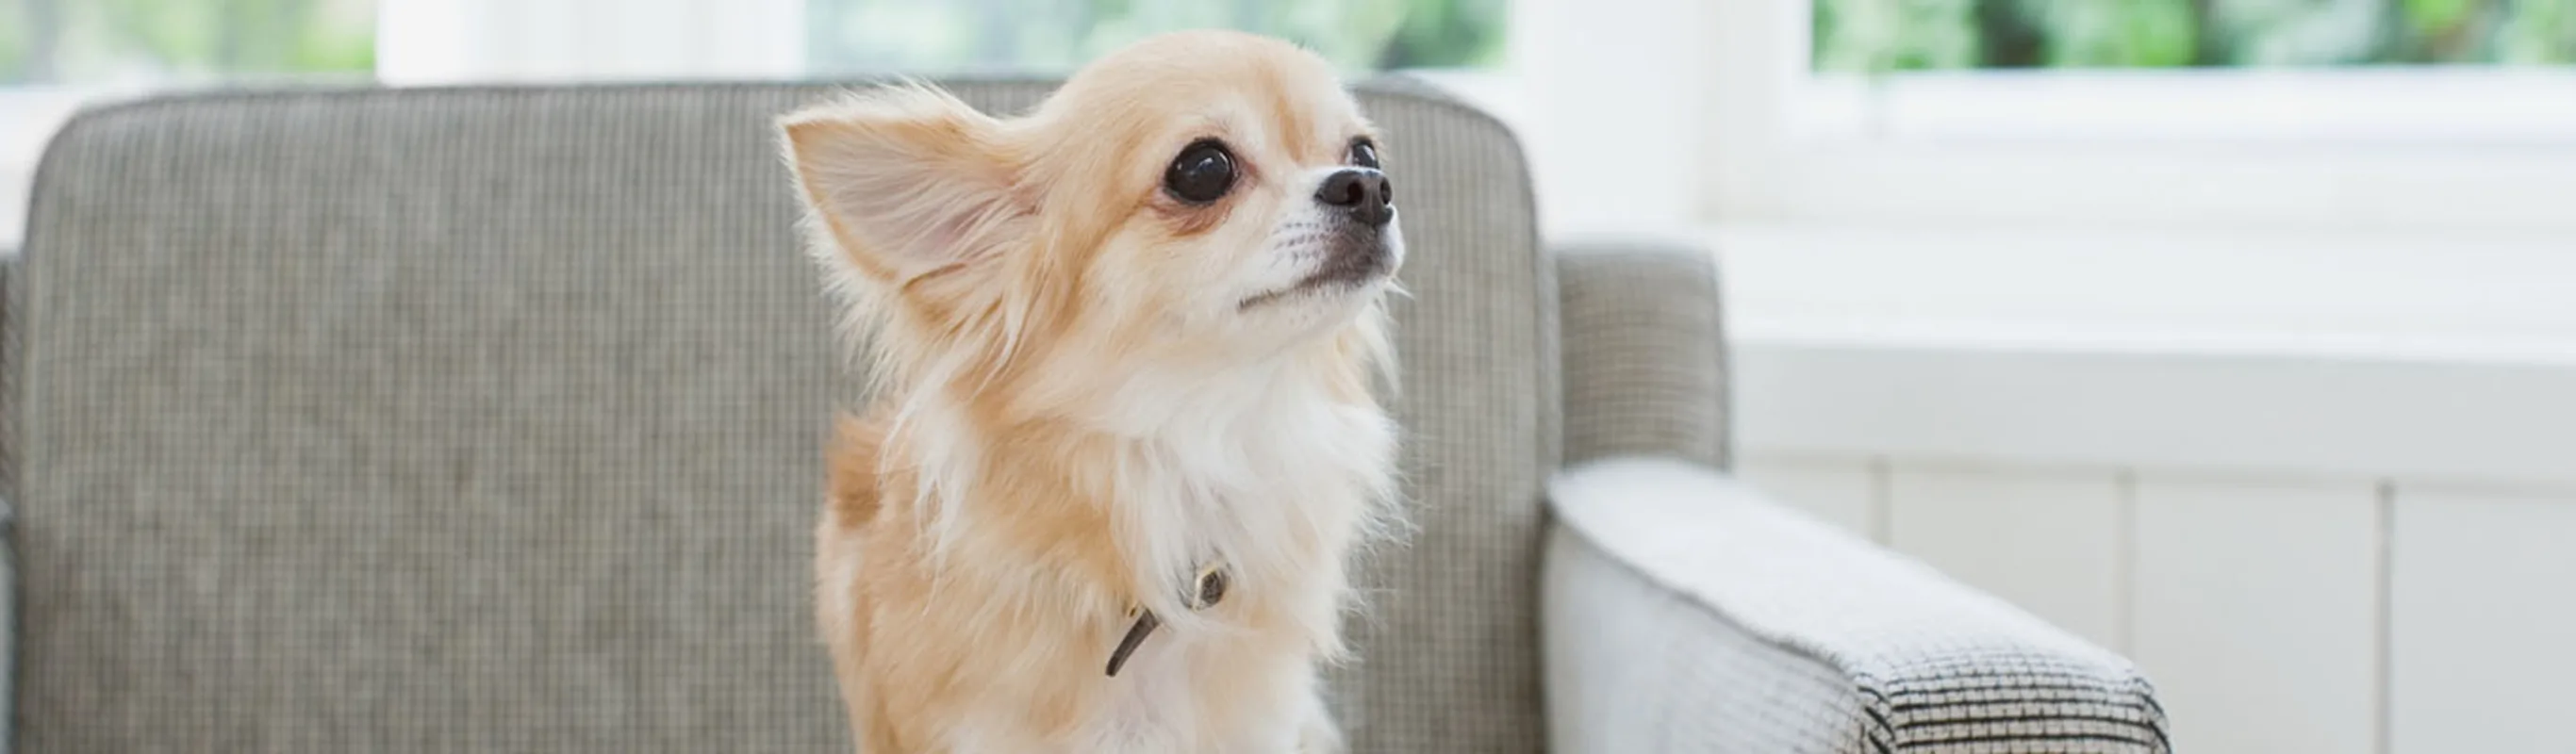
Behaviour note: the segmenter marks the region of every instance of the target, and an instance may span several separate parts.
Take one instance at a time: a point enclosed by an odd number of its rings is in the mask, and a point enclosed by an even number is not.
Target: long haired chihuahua
[[[1200,31],[1154,37],[1095,61],[1028,115],[998,120],[924,85],[890,86],[785,116],[780,123],[815,251],[852,314],[844,329],[870,346],[874,403],[839,420],[815,558],[819,616],[857,744],[866,752],[1331,752],[1344,744],[1319,695],[1318,666],[1344,654],[1340,618],[1350,592],[1345,560],[1389,518],[1395,428],[1370,390],[1388,366],[1388,328],[1380,302],[1405,256],[1373,129],[1324,60],[1284,42],[1238,33]]]

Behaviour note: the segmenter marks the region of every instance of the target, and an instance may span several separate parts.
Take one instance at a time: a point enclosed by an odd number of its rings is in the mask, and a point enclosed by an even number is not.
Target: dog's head
[[[1326,62],[1287,43],[1246,34],[1204,31],[1154,36],[1085,67],[1032,113],[1007,120],[986,116],[924,85],[890,87],[789,115],[781,123],[819,252],[877,323],[877,339],[896,365],[956,362],[944,372],[1085,368],[1085,361],[1212,366],[1268,360],[1366,324],[1404,257],[1392,187],[1382,167],[1379,139]]]

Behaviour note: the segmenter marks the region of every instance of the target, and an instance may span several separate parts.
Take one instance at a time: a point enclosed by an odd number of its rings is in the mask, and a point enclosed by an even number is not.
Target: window
[[[807,47],[812,71],[825,74],[921,71],[1061,72],[1142,36],[1181,28],[1228,27],[1294,40],[1349,69],[1450,68],[1489,65],[1502,56],[1506,0],[1160,0],[807,0]]]
[[[1935,138],[2058,138],[2080,136],[2248,141],[2475,143],[2576,141],[2576,30],[2576,0],[2147,0],[2094,3],[1824,0],[1813,7],[1810,84],[1795,114],[1802,128]]]
[[[1838,73],[1979,69],[2063,68],[2096,69],[2247,68],[2425,65],[2543,66],[2576,63],[2576,0],[2378,0],[2307,2],[2272,0],[2125,0],[2117,2],[2065,2],[2058,0],[1821,0],[1814,5],[1812,62],[1815,70]]]
[[[218,2],[213,0],[16,0],[0,10],[0,85],[154,84],[243,78],[316,75],[363,80],[373,67],[375,33],[373,0],[279,0]]]
[[[1717,57],[1703,165],[1709,182],[1701,219],[1793,224],[2089,227],[2248,228],[2304,233],[2359,230],[2558,232],[2576,229],[2576,217],[2549,198],[2576,192],[2576,0],[1812,0],[1721,5],[1709,44]]]

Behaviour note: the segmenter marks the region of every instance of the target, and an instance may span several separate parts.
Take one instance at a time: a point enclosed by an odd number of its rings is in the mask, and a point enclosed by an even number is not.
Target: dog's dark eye
[[[1236,178],[1234,158],[1222,143],[1212,140],[1200,140],[1184,148],[1169,166],[1164,181],[1165,192],[1185,202],[1203,204],[1216,201],[1229,191]]]
[[[1374,169],[1382,168],[1377,151],[1373,143],[1366,138],[1354,140],[1350,148],[1348,160],[1352,166]]]

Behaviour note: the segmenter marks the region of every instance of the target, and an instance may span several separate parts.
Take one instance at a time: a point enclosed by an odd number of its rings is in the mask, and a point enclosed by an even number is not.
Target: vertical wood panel
[[[1878,465],[1865,458],[1836,459],[1750,455],[1738,462],[1739,473],[1747,482],[1812,515],[1864,537],[1877,539],[1881,528],[1878,518]]]
[[[2550,497],[2420,489],[2398,487],[2390,567],[2390,751],[2395,754],[2497,751],[2567,751],[2576,747],[2568,728],[2570,709],[2576,701],[2576,569],[2576,496]]]
[[[1891,466],[1889,480],[1890,541],[1896,549],[1915,556],[1970,585],[1987,590],[2043,618],[2106,647],[2124,650],[2122,617],[2124,603],[2122,493],[2119,477],[2107,470],[2097,475],[2056,471],[1925,469],[1899,461]]]
[[[2135,562],[2133,567],[2132,656],[2156,683],[2175,727],[2175,737],[2197,753],[2361,754],[2375,751],[2378,712],[2380,507],[2377,486],[2371,483],[2278,483],[2189,480],[2143,474],[2135,487]]]

